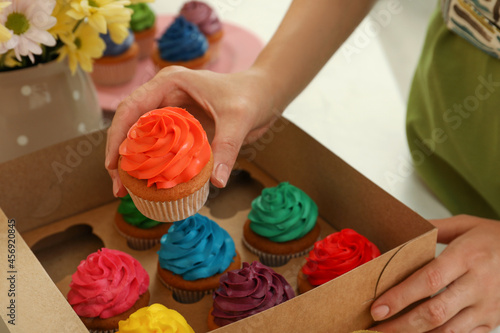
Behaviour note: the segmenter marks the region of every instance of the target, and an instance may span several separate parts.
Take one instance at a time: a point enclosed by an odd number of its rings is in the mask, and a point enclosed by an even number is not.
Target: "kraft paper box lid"
[[[432,225],[364,177],[293,124],[287,122],[267,133],[260,142],[243,148],[237,167],[248,170],[251,177],[265,184],[271,179],[276,182],[288,181],[302,189],[318,204],[321,217],[332,229],[353,228],[374,242],[382,252],[381,256],[307,293],[266,311],[220,329],[215,332],[301,332],[305,331],[326,332],[348,332],[368,327],[373,323],[369,313],[371,302],[386,290],[434,258],[437,231]],[[17,326],[6,325],[13,332],[50,331],[60,327],[71,327],[70,332],[87,332],[76,315],[19,234],[24,234],[30,247],[45,233],[63,231],[78,218],[111,215],[116,209],[116,201],[111,192],[112,185],[104,166],[105,131],[101,131],[74,139],[0,165],[0,206],[6,214],[0,214],[0,239],[4,250],[8,239],[8,218],[15,218],[18,232],[16,236],[17,266]],[[7,273],[6,260],[1,260],[0,308],[6,309],[9,298],[5,297],[8,286],[3,275]],[[107,241],[111,247],[124,245],[123,240],[115,237]],[[179,304],[179,312],[188,313],[195,307]],[[147,254],[131,251],[133,255],[141,261]],[[227,225],[233,237],[238,232],[237,228]],[[6,310],[0,314],[6,324],[9,319]],[[194,322],[193,327],[203,327],[204,323]],[[100,232],[96,222],[94,233]]]

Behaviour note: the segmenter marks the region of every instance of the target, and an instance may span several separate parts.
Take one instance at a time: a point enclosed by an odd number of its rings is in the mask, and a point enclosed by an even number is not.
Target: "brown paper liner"
[[[150,201],[139,197],[127,189],[137,209],[145,216],[156,221],[165,222],[176,222],[185,219],[199,211],[203,206],[208,198],[209,192],[209,181],[207,181],[205,185],[197,191],[183,198],[177,200],[160,202],[156,201]]]
[[[263,252],[250,245],[243,236],[242,240],[245,246],[253,253],[259,257],[259,261],[265,265],[271,267],[276,267],[285,265],[291,259],[306,255],[314,248],[314,244],[305,250],[297,253],[291,254],[272,254]]]
[[[141,251],[146,250],[147,250],[153,247],[157,244],[160,243],[161,237],[156,239],[145,239],[137,238],[127,235],[117,228],[116,228],[119,234],[124,237],[127,241],[127,245],[132,249]]]

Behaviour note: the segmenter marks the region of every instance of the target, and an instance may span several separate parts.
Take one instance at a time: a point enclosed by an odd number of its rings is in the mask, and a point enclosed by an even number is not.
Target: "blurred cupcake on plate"
[[[156,25],[156,15],[147,3],[130,4],[128,7],[133,10],[130,23],[130,29],[133,31],[135,39],[139,47],[139,60],[150,57],[151,53],[152,53],[155,41]]]
[[[210,60],[211,54],[208,42],[206,38],[193,23],[186,20],[183,16],[179,16],[174,21],[166,30],[157,42],[157,46],[152,55],[152,60],[159,69],[172,65],[178,65],[193,69],[199,69],[204,68]]]
[[[136,72],[137,68],[139,51],[139,47],[135,41],[134,35],[131,31],[124,41],[120,44],[116,44],[111,38],[109,34],[101,34],[101,38],[105,41],[106,47],[102,57],[95,60],[93,66],[93,71],[91,72],[91,76],[95,84],[106,86],[113,86],[127,83],[132,80]]]

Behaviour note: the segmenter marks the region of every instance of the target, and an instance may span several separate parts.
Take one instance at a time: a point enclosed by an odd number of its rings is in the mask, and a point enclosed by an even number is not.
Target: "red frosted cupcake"
[[[184,109],[172,107],[168,107],[147,112],[130,129],[126,138],[120,146],[119,176],[124,186],[128,191],[136,206],[144,215],[154,220],[164,222],[173,222],[182,220],[195,214],[206,202],[209,192],[209,181],[213,167],[213,158],[207,136],[200,123]]]
[[[138,309],[148,305],[149,301],[149,276],[138,261],[126,253],[116,250],[104,248],[91,254],[79,264],[77,271],[73,274],[69,292],[67,296],[68,301],[91,333],[114,332],[118,327],[118,322],[127,318]]]
[[[379,256],[380,252],[378,248],[364,236],[351,229],[344,229],[339,232],[331,234],[324,239],[316,242],[313,249],[306,258],[307,262],[298,273],[298,285],[299,293],[304,293],[341,275]]]

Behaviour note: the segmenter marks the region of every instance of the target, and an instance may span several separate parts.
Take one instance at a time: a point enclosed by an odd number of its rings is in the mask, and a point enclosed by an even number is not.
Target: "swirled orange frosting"
[[[122,157],[121,162],[121,168],[134,178],[147,180],[147,187],[155,186],[160,189],[171,188],[181,183],[188,182],[200,172],[210,159],[211,150],[206,133],[197,119],[184,109],[173,107],[165,107],[165,108],[153,110],[143,115],[130,129],[125,140],[120,144],[119,152]]]

